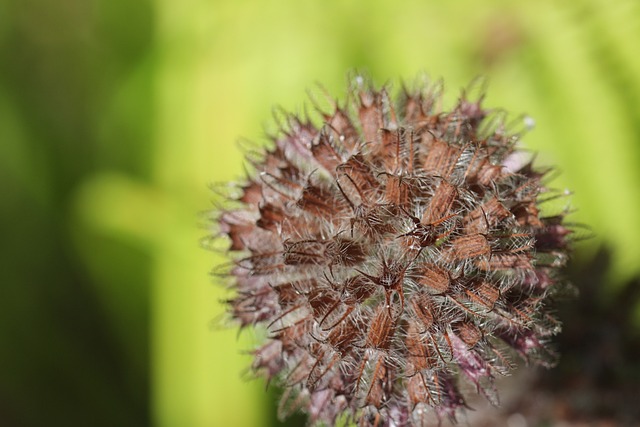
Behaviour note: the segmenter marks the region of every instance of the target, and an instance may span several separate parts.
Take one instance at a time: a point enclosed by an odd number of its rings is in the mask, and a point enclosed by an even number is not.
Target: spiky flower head
[[[228,303],[230,314],[244,327],[262,325],[268,332],[268,340],[255,350],[253,369],[279,381],[285,390],[279,407],[283,416],[298,409],[308,413],[310,424],[333,424],[342,417],[366,426],[427,425],[432,419],[453,418],[465,407],[464,384],[469,384],[497,405],[494,377],[508,373],[518,356],[532,363],[549,364],[553,358],[545,342],[560,329],[547,304],[558,285],[558,269],[565,264],[569,230],[563,223],[564,213],[543,218],[538,207],[546,190],[541,183],[545,173],[522,161],[517,146],[520,135],[509,130],[500,114],[495,115],[482,107],[481,100],[462,96],[451,111],[441,111],[441,86],[423,83],[390,97],[387,88],[377,89],[361,77],[356,77],[344,105],[332,101],[329,111],[321,112],[322,125],[289,114],[270,148],[249,160],[254,169],[236,197],[237,208],[225,209],[218,217],[220,232],[229,237],[235,295]]]

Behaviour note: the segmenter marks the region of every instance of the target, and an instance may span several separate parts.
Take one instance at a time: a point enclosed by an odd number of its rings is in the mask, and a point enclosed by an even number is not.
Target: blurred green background
[[[527,147],[540,152],[539,162],[560,166],[554,186],[574,189],[572,221],[589,224],[596,237],[579,246],[576,264],[588,262],[602,244],[612,249],[611,267],[602,286],[605,297],[640,272],[640,2],[633,0],[522,1],[478,0],[427,1],[303,0],[0,0],[0,251],[0,426],[275,426],[273,397],[260,381],[246,381],[253,337],[220,327],[225,291],[207,274],[220,258],[202,249],[198,240],[207,234],[205,213],[216,199],[208,184],[242,177],[242,154],[236,142],[242,137],[262,143],[274,104],[299,113],[307,102],[305,92],[320,81],[332,93],[343,98],[349,69],[365,69],[378,84],[414,77],[420,71],[445,80],[450,100],[475,76],[486,75],[490,87],[485,105],[535,117],[536,129],[525,137]]]

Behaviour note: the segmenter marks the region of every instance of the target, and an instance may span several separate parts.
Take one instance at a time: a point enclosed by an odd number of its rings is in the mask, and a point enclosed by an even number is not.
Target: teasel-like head
[[[219,233],[228,236],[232,261],[229,271],[235,294],[228,302],[229,313],[242,327],[266,328],[268,339],[254,351],[253,370],[282,384],[281,416],[300,410],[308,414],[311,425],[334,425],[337,419],[348,419],[364,426],[428,425],[443,418],[453,418],[466,407],[464,391],[468,385],[495,404],[499,403],[493,379],[510,372],[519,357],[533,364],[552,365],[555,354],[546,346],[559,327],[548,304],[560,286],[559,270],[566,263],[571,230],[564,222],[565,210],[550,216],[541,216],[541,203],[555,194],[542,185],[546,172],[523,160],[517,146],[521,135],[508,129],[502,114],[488,111],[481,104],[482,96],[472,100],[464,94],[450,111],[442,111],[442,85],[422,82],[393,96],[357,75],[343,104],[331,100],[318,125],[311,119],[287,115],[271,146],[256,156],[247,156],[252,169],[234,200],[235,206],[222,209],[217,218]]]

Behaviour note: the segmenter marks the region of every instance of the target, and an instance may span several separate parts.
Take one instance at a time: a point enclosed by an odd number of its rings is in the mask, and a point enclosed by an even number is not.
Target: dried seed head
[[[572,231],[563,223],[564,213],[548,217],[540,216],[540,195],[549,191],[541,184],[546,172],[516,161],[519,133],[511,133],[500,116],[492,117],[479,101],[463,96],[451,111],[441,111],[440,87],[425,84],[391,98],[385,88],[377,90],[357,77],[344,107],[332,102],[332,110],[322,113],[322,127],[292,115],[259,160],[250,161],[256,170],[242,187],[237,208],[223,211],[217,219],[221,233],[229,238],[235,294],[229,302],[230,313],[242,326],[265,325],[270,339],[255,351],[254,370],[281,381],[286,391],[280,407],[283,416],[298,409],[307,413],[311,423],[334,424],[337,418],[346,416],[364,426],[423,425],[428,418],[454,417],[465,405],[459,382],[468,382],[495,403],[494,376],[508,372],[511,358],[519,356],[532,363],[551,364],[552,353],[544,344],[559,328],[546,303],[559,286],[557,270],[565,264]]]

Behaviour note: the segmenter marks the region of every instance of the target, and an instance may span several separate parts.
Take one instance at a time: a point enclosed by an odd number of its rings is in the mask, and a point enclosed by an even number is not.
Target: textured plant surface
[[[322,126],[289,114],[270,148],[259,155],[248,156],[253,169],[236,200],[238,206],[225,209],[218,217],[220,232],[230,238],[233,261],[230,271],[236,293],[229,303],[231,315],[244,326],[264,325],[269,339],[255,351],[254,369],[283,383],[285,392],[279,408],[282,417],[298,409],[307,413],[312,424],[334,424],[338,419],[347,418],[363,425],[425,425],[454,416],[465,407],[464,389],[471,387],[497,405],[494,377],[508,373],[518,357],[543,366],[553,363],[553,352],[546,347],[547,339],[560,330],[548,307],[552,295],[561,287],[557,270],[565,264],[569,230],[563,223],[564,212],[545,217],[540,214],[540,203],[557,195],[541,184],[546,173],[522,161],[516,146],[521,135],[509,131],[502,114],[483,109],[479,100],[462,96],[452,111],[442,111],[441,86],[421,83],[414,89],[403,88],[395,98],[357,76],[344,105],[334,104],[322,114]]]

